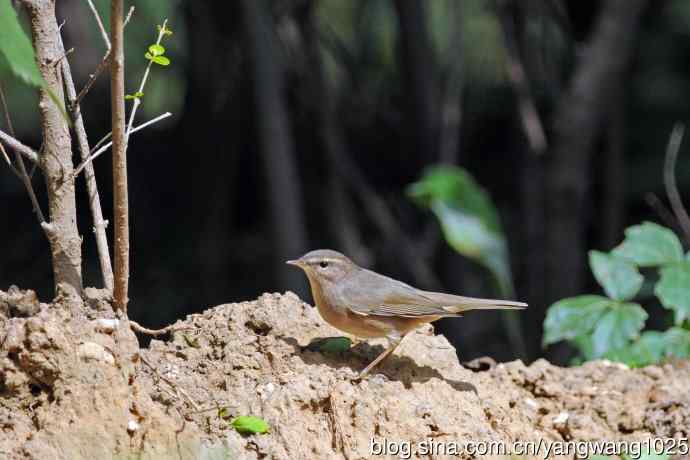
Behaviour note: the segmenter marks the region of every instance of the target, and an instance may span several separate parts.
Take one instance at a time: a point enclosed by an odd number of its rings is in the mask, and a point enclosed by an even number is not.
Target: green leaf
[[[148,49],[149,53],[153,56],[160,56],[164,54],[165,53],[165,49],[162,45],[158,44],[153,44],[148,47]]]
[[[170,63],[170,59],[164,56],[153,56],[151,60],[156,63],[163,66],[168,66]]]
[[[337,353],[344,352],[350,349],[352,342],[348,337],[329,337],[327,338],[320,338],[312,340],[307,347],[308,350],[326,353]]]
[[[125,95],[125,99],[128,100],[140,98],[144,96],[144,93],[140,91],[135,92],[137,93]]]
[[[610,359],[623,362],[632,367],[641,367],[652,364],[658,363],[669,357],[674,357],[682,359],[690,357],[690,331],[678,327],[674,327],[664,332],[654,331],[647,331],[643,332],[639,339],[628,346],[624,348],[606,353],[604,356]]]
[[[173,34],[173,31],[166,26],[164,27],[161,25],[157,25],[157,29],[158,31],[163,33],[163,34],[168,36]]]
[[[650,222],[644,222],[643,224],[630,227],[625,231],[626,238],[620,245],[613,250],[614,254],[634,261],[637,265],[645,267],[661,265],[682,260],[683,256],[682,246],[680,241],[673,231],[660,225]]]
[[[615,300],[622,301],[628,300],[634,297],[640,289],[644,279],[634,264],[627,260],[621,257],[596,251],[589,251],[589,261],[591,269],[595,277],[608,296]]]
[[[260,418],[253,416],[239,416],[231,420],[230,424],[241,434],[256,434],[267,433],[269,430],[269,424]]]
[[[576,337],[571,341],[581,353],[583,359],[578,359],[573,361],[572,365],[581,365],[584,361],[591,360],[596,358],[594,354],[593,347],[593,339],[591,334],[587,334]]]
[[[0,0],[0,59],[2,63],[7,65],[12,73],[26,83],[38,87],[42,87],[44,82],[36,63],[34,50],[29,39],[22,28],[18,20],[17,15],[9,0]]]
[[[617,350],[613,350],[603,355],[609,359],[622,362],[631,367],[641,367],[660,362],[664,357],[666,353],[668,342],[667,338],[664,333],[657,331],[644,331],[639,339],[628,346]]]
[[[673,356],[677,358],[684,359],[690,358],[690,331],[679,327],[672,327],[664,333],[666,346],[665,351],[665,356]]]
[[[605,314],[601,317],[596,326],[592,338],[592,344],[593,348],[592,353],[593,357],[600,357],[609,351],[623,348],[629,344],[630,340],[639,336],[639,332],[643,327],[648,316],[644,309],[639,305],[634,303],[613,303]]]
[[[682,261],[684,262],[664,266],[660,270],[660,278],[655,287],[654,293],[659,299],[664,307],[673,311],[676,325],[681,325],[685,319],[690,318],[690,261]]]
[[[583,295],[558,301],[549,307],[544,323],[543,345],[547,345],[562,340],[573,340],[578,336],[590,333],[599,319],[606,311],[612,301],[606,297],[594,295]]]
[[[438,166],[428,169],[419,181],[409,186],[407,192],[418,204],[431,210],[439,220],[445,239],[456,251],[488,268],[498,283],[502,295],[511,296],[513,289],[506,240],[500,226],[498,214],[486,191],[475,182],[471,175],[461,168]]]

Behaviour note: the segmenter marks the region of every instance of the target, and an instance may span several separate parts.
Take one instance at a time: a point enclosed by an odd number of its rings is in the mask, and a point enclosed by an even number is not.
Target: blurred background
[[[565,346],[541,347],[542,324],[547,306],[564,297],[598,290],[586,264],[587,249],[609,250],[623,239],[623,229],[647,219],[670,226],[663,179],[664,154],[672,124],[690,117],[690,3],[686,0],[303,0],[171,1],[140,0],[125,32],[127,91],[134,94],[148,61],[143,56],[165,18],[174,34],[163,41],[171,65],[153,67],[136,125],[170,110],[173,116],[132,136],[129,149],[131,236],[130,317],[152,328],[218,304],[253,299],[264,292],[292,290],[311,303],[305,275],[283,263],[317,247],[341,250],[359,263],[422,288],[485,297],[514,297],[531,305],[516,317],[482,311],[436,324],[457,348],[462,361],[489,354],[497,360],[548,358],[564,364],[571,354]],[[52,297],[50,250],[21,184],[4,165],[0,165],[0,290],[13,284],[36,290],[44,302]],[[86,1],[58,1],[58,13],[78,90],[101,60],[106,49]],[[36,90],[2,77],[17,137],[37,150],[41,144]],[[110,131],[109,81],[104,73],[81,104],[91,145]],[[87,285],[102,287],[82,175],[77,183]],[[111,159],[108,151],[94,162],[106,218],[112,216]],[[678,187],[687,196],[690,192],[690,156],[681,148],[677,169]],[[94,1],[107,25],[110,2]],[[44,182],[36,177],[37,193],[45,201]]]

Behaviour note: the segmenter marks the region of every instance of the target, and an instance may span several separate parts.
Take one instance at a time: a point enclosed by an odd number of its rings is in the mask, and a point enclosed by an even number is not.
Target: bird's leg
[[[382,361],[396,349],[401,343],[404,336],[394,335],[396,336],[389,336],[389,347],[384,351],[375,359],[363,370],[360,373],[357,378],[359,380],[366,376],[372,369]]]

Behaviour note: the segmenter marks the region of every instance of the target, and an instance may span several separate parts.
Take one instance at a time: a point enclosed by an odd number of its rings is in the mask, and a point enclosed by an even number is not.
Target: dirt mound
[[[169,341],[152,340],[149,348],[141,350],[125,322],[116,320],[107,303],[93,290],[85,308],[81,299],[60,298],[51,306],[31,302],[31,294],[17,290],[0,294],[1,347],[0,356],[0,458],[107,458],[140,454],[145,458],[368,458],[387,441],[449,443],[473,441],[584,440],[637,440],[653,438],[687,438],[690,425],[690,371],[681,365],[652,366],[634,371],[603,360],[575,368],[560,368],[540,359],[529,367],[518,361],[497,365],[486,371],[474,372],[460,365],[453,347],[441,336],[434,336],[430,327],[411,334],[374,375],[358,383],[351,379],[382,350],[381,342],[371,341],[341,352],[314,351],[306,347],[314,339],[341,335],[322,321],[316,311],[292,294],[264,294],[257,301],[223,305],[187,318]],[[217,414],[219,409],[230,415],[256,415],[266,420],[271,426],[269,434],[242,436]]]

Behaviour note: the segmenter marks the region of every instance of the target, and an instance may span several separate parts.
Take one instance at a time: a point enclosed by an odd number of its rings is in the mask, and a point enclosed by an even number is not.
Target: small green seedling
[[[330,337],[328,338],[322,338],[316,339],[309,343],[306,348],[311,351],[316,351],[324,353],[340,353],[349,350],[352,344],[351,340],[347,337]]]
[[[238,416],[233,418],[228,408],[226,407],[218,408],[218,417],[227,422],[238,432],[243,435],[262,434],[267,433],[270,427],[267,422],[260,418],[255,416]]]
[[[260,418],[253,416],[239,416],[229,421],[230,425],[234,427],[236,431],[243,435],[262,434],[269,432],[269,424]]]

